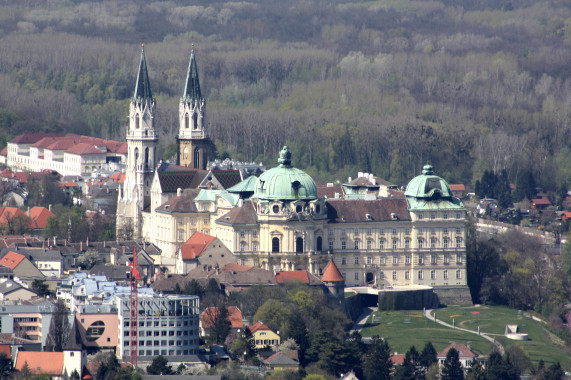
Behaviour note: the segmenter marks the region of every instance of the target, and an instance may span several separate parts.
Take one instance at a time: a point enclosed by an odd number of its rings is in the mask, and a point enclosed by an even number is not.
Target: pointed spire
[[[185,101],[194,103],[199,102],[203,100],[201,93],[198,75],[198,71],[194,53],[194,49],[191,50],[190,60],[188,68],[187,75],[184,92],[182,98]]]
[[[147,68],[144,52],[144,45],[142,45],[141,57],[137,80],[134,95],[134,100],[144,101],[145,100],[153,100],[152,94]]]
[[[324,282],[344,282],[345,280],[342,275],[339,271],[336,265],[332,259],[326,266],[323,272],[323,274],[321,280]]]

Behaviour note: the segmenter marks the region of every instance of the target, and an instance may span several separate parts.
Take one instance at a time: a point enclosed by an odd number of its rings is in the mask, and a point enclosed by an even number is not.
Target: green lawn
[[[452,324],[453,319],[456,326],[477,332],[479,325],[482,333],[497,334],[496,339],[507,348],[511,345],[517,345],[522,348],[535,363],[541,360],[547,363],[559,361],[565,370],[571,370],[571,359],[562,348],[563,342],[549,332],[545,325],[533,320],[517,310],[496,306],[451,306],[436,310],[436,318]],[[362,332],[363,337],[368,337],[378,335],[388,340],[393,352],[405,353],[413,344],[420,351],[427,341],[431,341],[438,352],[452,342],[469,344],[474,351],[480,354],[489,354],[492,347],[491,343],[476,335],[447,328],[423,317],[421,311],[383,311],[373,313]],[[529,337],[529,341],[515,341],[507,339],[503,336],[506,324],[517,324],[521,333],[526,333]]]
[[[565,343],[550,332],[545,324],[532,320],[527,313],[501,306],[451,306],[436,311],[437,318],[449,322],[454,318],[456,325],[470,330],[477,331],[479,325],[482,332],[498,334],[497,338],[506,348],[512,345],[516,345],[523,349],[534,362],[541,360],[547,363],[559,361],[563,368],[567,370],[571,369],[571,360],[562,347]],[[518,332],[528,334],[529,341],[515,341],[508,339],[503,336],[506,324],[518,324]]]
[[[476,335],[447,328],[423,317],[421,311],[384,311],[380,312],[376,312],[368,319],[367,324],[362,331],[362,336],[367,337],[378,335],[388,340],[392,352],[405,353],[413,345],[420,351],[424,346],[426,342],[431,341],[438,352],[443,349],[451,342],[469,344],[474,351],[483,354],[487,354],[491,348],[491,343]]]

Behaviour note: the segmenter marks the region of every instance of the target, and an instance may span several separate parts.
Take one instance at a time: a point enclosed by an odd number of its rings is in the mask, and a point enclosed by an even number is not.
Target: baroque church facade
[[[369,183],[367,178],[359,178],[361,193],[353,184],[335,196],[319,194],[318,187],[309,175],[293,165],[294,159],[287,145],[279,152],[278,165],[256,176],[245,178],[236,175],[236,171],[207,171],[206,164],[211,157],[210,143],[205,127],[205,101],[201,94],[194,52],[191,53],[184,92],[179,104],[178,165],[157,164],[156,149],[158,138],[153,121],[155,102],[152,95],[143,51],[134,95],[130,107],[130,121],[127,134],[128,152],[126,179],[118,200],[117,221],[118,237],[121,231],[132,231],[132,238],[153,242],[162,249],[159,264],[174,272],[181,245],[197,232],[216,236],[233,255],[235,263],[273,270],[308,270],[317,275],[322,274],[329,261],[334,261],[347,286],[368,286],[380,289],[396,289],[410,287],[433,287],[442,299],[469,299],[466,277],[465,209],[461,201],[454,197],[447,182],[436,175],[430,165],[425,166],[422,174],[412,179],[403,194],[392,196],[379,192],[375,182]]]

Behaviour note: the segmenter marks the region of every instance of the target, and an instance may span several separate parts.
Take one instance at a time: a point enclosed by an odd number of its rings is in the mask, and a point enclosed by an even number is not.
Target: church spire
[[[184,92],[182,97],[183,101],[188,102],[195,104],[197,103],[201,103],[203,100],[200,88],[197,65],[195,58],[194,49],[192,49],[188,68],[187,73]]]
[[[142,47],[140,63],[134,95],[134,101],[146,101],[153,100],[153,98],[149,79],[148,74],[146,61],[144,53],[144,44]]]

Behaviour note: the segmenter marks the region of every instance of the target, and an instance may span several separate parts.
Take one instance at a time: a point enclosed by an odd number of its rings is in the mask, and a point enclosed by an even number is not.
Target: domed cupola
[[[422,174],[417,176],[411,180],[407,186],[405,193],[406,197],[422,198],[428,200],[435,200],[443,198],[451,198],[452,194],[447,182],[439,176],[434,175],[433,167],[427,164],[423,168]]]
[[[278,161],[279,165],[263,173],[256,182],[254,196],[263,200],[280,200],[284,201],[307,200],[312,200],[317,199],[317,191],[315,183],[311,177],[302,170],[292,167],[291,162],[291,153],[288,147],[284,146],[281,151]]]

